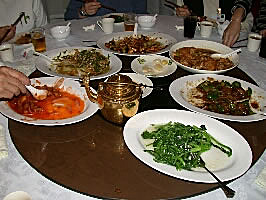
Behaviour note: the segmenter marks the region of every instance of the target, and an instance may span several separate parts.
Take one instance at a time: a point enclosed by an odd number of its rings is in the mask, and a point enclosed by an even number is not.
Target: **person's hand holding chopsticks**
[[[80,18],[83,18],[87,16],[96,14],[98,10],[101,6],[101,4],[95,0],[80,0],[83,2],[83,6],[80,9],[80,13],[79,11]]]
[[[2,26],[4,27],[0,27],[0,38],[3,38],[6,32],[10,29],[9,33],[7,35],[3,40],[3,42],[7,41],[11,39],[15,36],[16,31],[16,27],[14,26]]]

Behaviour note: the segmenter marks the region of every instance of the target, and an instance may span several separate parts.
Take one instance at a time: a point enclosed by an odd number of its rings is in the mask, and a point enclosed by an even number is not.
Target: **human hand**
[[[223,39],[222,43],[227,46],[231,47],[237,40],[240,34],[241,25],[241,21],[233,20],[232,20],[225,30],[223,34]]]
[[[262,37],[266,37],[266,29],[260,31],[260,35],[262,35]]]
[[[177,8],[176,9],[176,15],[179,16],[187,16],[191,15],[191,13],[187,6],[185,4],[184,6]]]
[[[9,29],[11,29],[10,31],[3,41],[3,42],[7,41],[11,39],[15,36],[16,31],[16,27],[14,26],[2,26],[4,27],[0,27],[0,39],[2,38]]]
[[[24,93],[24,95],[27,91],[27,89],[25,87],[25,85],[29,85],[30,83],[30,81],[28,77],[22,73],[16,70],[9,67],[3,66],[1,66],[0,69],[0,98],[6,98],[10,99],[14,96],[16,96],[20,94],[20,93]]]
[[[93,15],[97,13],[98,9],[102,6],[101,5],[98,1],[97,3],[97,0],[92,0],[90,1],[86,1],[86,2],[83,7],[84,7],[84,11],[89,15]]]

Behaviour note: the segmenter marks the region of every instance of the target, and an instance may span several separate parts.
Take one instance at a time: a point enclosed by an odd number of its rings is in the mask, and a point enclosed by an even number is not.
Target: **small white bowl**
[[[156,18],[152,17],[154,16],[145,15],[143,16],[139,16],[138,19],[138,23],[141,27],[142,28],[150,28],[154,26],[156,21]]]
[[[66,26],[56,26],[52,28],[51,27],[50,31],[53,37],[58,40],[62,40],[66,39],[69,36],[70,32],[70,27]]]

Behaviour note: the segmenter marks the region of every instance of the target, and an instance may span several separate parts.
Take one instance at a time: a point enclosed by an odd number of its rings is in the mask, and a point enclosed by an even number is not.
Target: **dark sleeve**
[[[67,20],[75,19],[79,19],[78,11],[81,6],[82,6],[82,2],[80,2],[76,0],[70,0],[69,4],[68,5],[65,13],[64,14],[64,19]]]
[[[241,7],[245,9],[245,15],[244,19],[249,11],[250,13],[252,2],[252,0],[235,0],[234,3],[234,7],[232,9],[232,14],[237,7]]]
[[[138,14],[147,14],[147,0],[136,0],[134,1],[133,1],[135,5],[135,12]]]

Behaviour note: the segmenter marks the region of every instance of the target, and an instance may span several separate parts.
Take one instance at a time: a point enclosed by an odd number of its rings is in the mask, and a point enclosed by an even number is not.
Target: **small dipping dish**
[[[63,40],[67,38],[69,36],[70,32],[70,27],[68,26],[56,26],[52,28],[51,27],[50,31],[53,37],[58,40]]]
[[[157,19],[153,17],[155,16],[144,15],[143,16],[139,16],[137,20],[138,20],[138,24],[139,24],[141,28],[147,29],[152,28],[155,24],[156,20]]]

